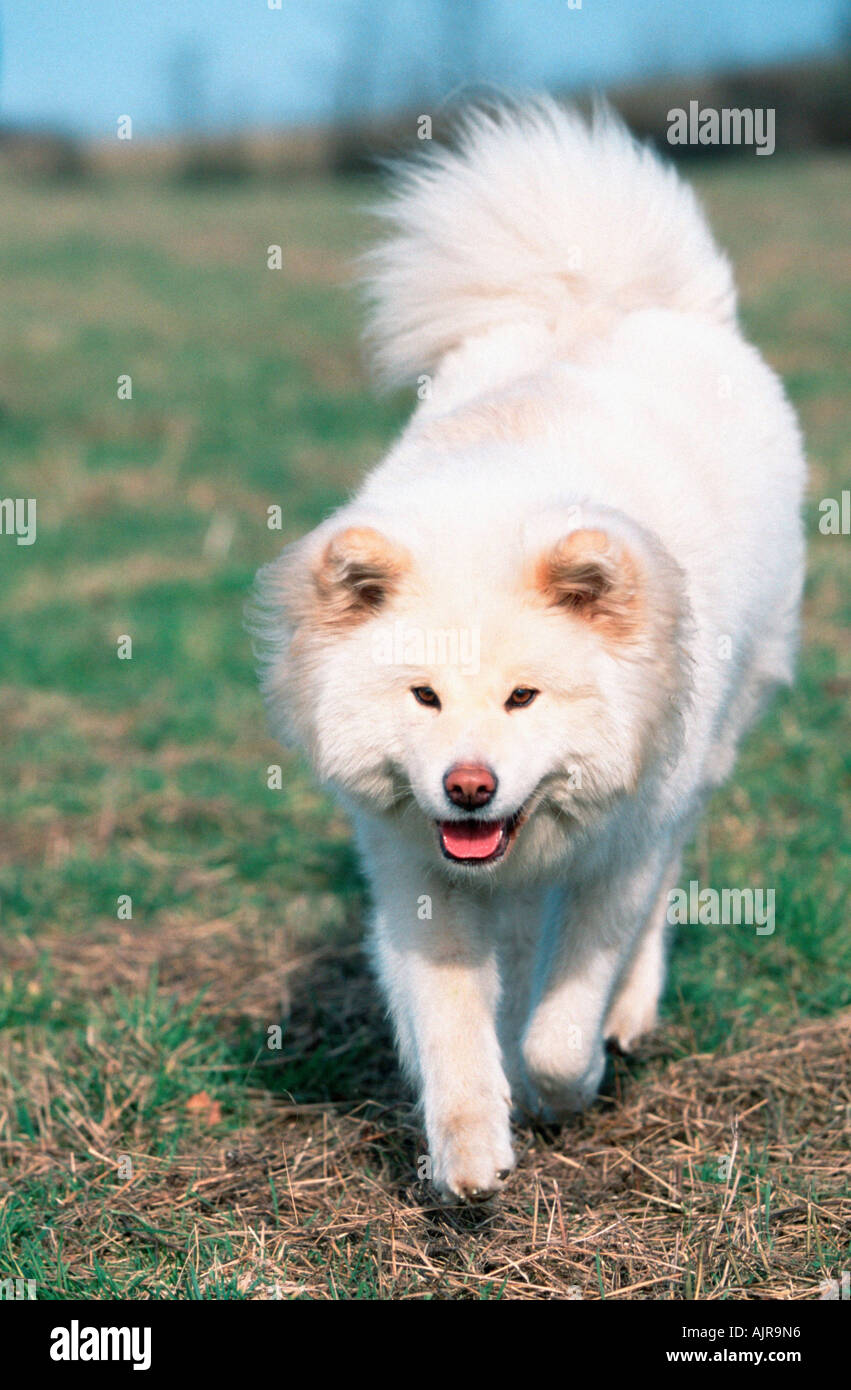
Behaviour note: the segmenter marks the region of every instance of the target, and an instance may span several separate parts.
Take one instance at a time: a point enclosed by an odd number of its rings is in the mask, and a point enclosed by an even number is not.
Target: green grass
[[[244,1264],[245,1232],[236,1212],[204,1242],[191,1203],[167,1212],[167,1230],[147,1229],[109,1167],[124,1150],[148,1154],[160,1182],[169,1162],[230,1141],[278,1103],[357,1102],[388,1084],[370,1031],[380,1017],[355,952],[365,896],[345,823],[300,764],[267,740],[241,613],[255,568],[338,503],[402,425],[407,398],[376,399],[365,382],[347,260],[367,234],[358,210],[369,190],[345,184],[193,191],[119,183],[0,190],[0,267],[6,307],[0,323],[0,496],[38,497],[38,542],[28,549],[0,536],[0,913],[0,1122],[10,1184],[0,1191],[0,1270],[37,1278],[40,1296],[252,1297],[264,1278]],[[814,469],[807,519],[811,558],[800,678],[750,739],[734,782],[717,796],[685,871],[704,885],[775,887],[777,931],[769,938],[744,927],[681,930],[666,1005],[672,1051],[685,1054],[837,1011],[849,1003],[848,859],[849,538],[818,534],[818,500],[851,485],[847,449],[851,308],[841,276],[849,229],[848,162],[838,159],[714,168],[699,179],[718,233],[738,264],[746,327],[784,376],[802,416]],[[335,944],[369,1002],[349,1022],[322,1013],[274,1067],[264,1049],[265,1029],[281,1016],[277,971],[289,958]],[[371,1242],[320,1258],[330,1296],[373,1297],[383,1290]],[[206,1128],[185,1102],[205,1090],[222,1108]],[[284,764],[285,790],[267,790],[266,768]],[[270,505],[283,507],[284,536],[265,526]],[[284,270],[266,269],[266,247],[283,246]],[[133,400],[117,400],[117,376],[132,375]],[[117,919],[118,895],[132,895],[132,922]],[[133,660],[117,659],[116,640],[132,634]],[[283,1199],[270,1178],[269,1221]],[[84,1228],[72,1215],[86,1199]]]

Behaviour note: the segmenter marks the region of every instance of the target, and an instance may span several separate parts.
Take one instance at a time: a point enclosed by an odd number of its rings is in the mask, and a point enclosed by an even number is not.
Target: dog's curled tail
[[[390,384],[433,370],[445,354],[473,336],[506,324],[536,323],[556,331],[559,349],[569,355],[571,344],[607,328],[622,314],[647,307],[666,307],[729,323],[736,313],[735,288],[729,264],[715,244],[693,191],[648,148],[637,143],[608,107],[599,106],[590,122],[546,99],[489,112],[475,108],[464,120],[456,150],[441,148],[397,168],[389,202],[377,210],[391,229],[388,238],[366,257],[366,280],[372,303],[371,335],[378,372]]]

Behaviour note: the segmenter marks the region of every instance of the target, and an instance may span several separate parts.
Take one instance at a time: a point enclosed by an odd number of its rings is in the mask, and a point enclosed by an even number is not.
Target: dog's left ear
[[[313,569],[313,578],[322,621],[333,625],[358,622],[377,612],[396,588],[409,563],[408,553],[402,547],[372,527],[352,526],[334,535],[327,543]]]
[[[577,529],[561,538],[538,558],[534,572],[534,585],[547,603],[594,625],[615,639],[626,640],[638,634],[643,622],[643,589],[639,565],[626,544],[601,529]]]

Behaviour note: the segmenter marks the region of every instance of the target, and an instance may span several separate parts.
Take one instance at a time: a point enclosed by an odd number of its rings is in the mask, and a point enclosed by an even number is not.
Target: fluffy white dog
[[[420,1092],[435,1183],[444,1193],[471,1200],[498,1190],[513,1162],[510,1107],[554,1119],[589,1103],[601,1082],[607,1037],[625,1049],[654,1024],[664,974],[666,898],[706,795],[731,772],[740,738],[771,688],[790,679],[804,566],[800,506],[805,471],[798,425],[777,378],[738,329],[734,281],[690,189],[604,111],[591,124],[545,100],[522,109],[469,116],[458,150],[437,152],[403,170],[385,214],[391,235],[370,260],[377,358],[388,380],[418,379],[421,402],[404,434],[350,502],[260,573],[258,595],[264,690],[276,735],[300,745],[351,813],[374,897],[373,950],[404,1060]]]

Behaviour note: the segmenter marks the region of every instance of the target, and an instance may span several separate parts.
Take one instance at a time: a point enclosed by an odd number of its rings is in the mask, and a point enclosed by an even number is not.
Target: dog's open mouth
[[[447,859],[464,864],[484,864],[496,861],[505,855],[521,822],[521,813],[517,812],[510,817],[497,821],[486,821],[471,819],[437,822],[442,853]]]

